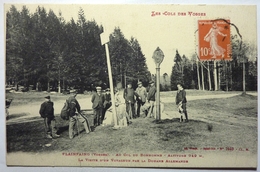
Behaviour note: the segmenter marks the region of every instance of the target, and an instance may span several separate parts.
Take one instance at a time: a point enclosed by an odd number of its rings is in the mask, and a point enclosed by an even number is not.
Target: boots
[[[51,139],[52,139],[52,137],[49,133],[48,135],[47,133],[46,138]]]
[[[185,118],[186,118],[185,122],[188,122],[188,116],[187,112],[183,113],[185,114]]]
[[[183,122],[183,115],[181,113],[180,122]]]
[[[88,134],[90,131],[87,121],[84,121],[83,123],[86,133]]]

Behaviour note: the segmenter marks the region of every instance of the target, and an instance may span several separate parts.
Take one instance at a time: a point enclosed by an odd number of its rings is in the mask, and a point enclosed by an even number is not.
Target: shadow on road
[[[59,128],[57,132],[58,135],[59,133],[59,135],[66,131],[68,131],[69,127],[69,125],[60,127]]]

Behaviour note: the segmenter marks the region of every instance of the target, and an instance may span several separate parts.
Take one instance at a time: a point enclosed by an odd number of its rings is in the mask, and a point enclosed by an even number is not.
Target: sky
[[[231,23],[234,23],[239,29],[244,41],[249,41],[256,45],[256,38],[257,34],[256,25],[256,6],[242,6],[226,5],[222,6],[210,5],[174,5],[170,4],[164,5],[141,4],[123,5],[116,4],[97,5],[70,4],[65,5],[59,4],[39,5],[48,9],[46,10],[52,9],[57,15],[60,10],[65,20],[68,21],[72,18],[77,21],[80,7],[84,10],[85,16],[87,20],[95,20],[100,25],[102,24],[105,28],[107,33],[112,33],[115,27],[119,27],[128,41],[132,37],[136,38],[139,42],[142,50],[147,60],[147,65],[152,74],[156,72],[155,64],[152,58],[153,53],[158,46],[164,52],[164,59],[160,67],[161,74],[166,73],[171,74],[172,67],[174,64],[173,59],[178,48],[180,55],[184,55],[189,58],[197,51],[198,45],[195,32],[198,26],[197,21],[204,19],[212,19],[221,18],[230,19]],[[24,4],[29,9],[31,13],[34,13],[39,4]],[[23,5],[17,4],[16,7],[20,10]],[[235,30],[231,28],[231,33],[235,33]],[[8,10],[10,6],[6,5],[6,10]],[[198,13],[202,14],[202,16],[198,16]]]

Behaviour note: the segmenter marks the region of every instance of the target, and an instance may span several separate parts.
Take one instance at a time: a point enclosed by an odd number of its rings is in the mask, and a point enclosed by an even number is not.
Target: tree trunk
[[[48,78],[47,90],[47,92],[50,92],[50,83]]]
[[[60,80],[59,78],[58,85],[58,93],[61,93],[61,89]]]
[[[209,60],[208,62],[208,76],[209,88],[210,92],[212,89],[211,82],[210,69]]]
[[[126,78],[126,70],[124,73],[124,83],[125,89],[127,87]]]
[[[226,60],[225,62],[225,72],[226,86],[226,91],[230,90],[229,89],[228,84],[228,77],[229,79],[228,74],[228,64]]]
[[[214,62],[214,83],[215,91],[219,90],[218,89],[218,85],[217,72],[217,67],[215,59]]]
[[[64,93],[66,89],[65,86],[65,81],[63,76],[63,88],[62,86],[63,90],[62,88],[63,92]]]
[[[221,86],[221,78],[220,65],[220,60],[218,63],[218,90],[220,90]]]
[[[183,68],[184,68],[182,63],[181,61],[181,66],[182,78],[182,82],[184,85],[184,73]]]
[[[205,90],[204,81],[204,71],[202,63],[201,65],[201,70],[202,84],[202,90]]]
[[[243,58],[243,94],[246,94],[245,81],[245,61],[244,57],[245,59],[244,55],[242,58]]]
[[[15,86],[16,90],[14,91],[18,91],[19,87],[18,89],[18,83],[16,79],[15,84]]]
[[[120,61],[120,72],[121,76],[120,80],[122,87],[123,85],[123,76],[122,63]]]
[[[200,91],[201,89],[200,80],[199,67],[199,62],[197,60],[196,64],[197,62],[197,71],[198,85]]]
[[[230,80],[231,88],[231,92],[233,89],[233,84],[232,86],[233,82],[232,71],[232,63],[230,63],[230,73],[231,71],[230,76]]]

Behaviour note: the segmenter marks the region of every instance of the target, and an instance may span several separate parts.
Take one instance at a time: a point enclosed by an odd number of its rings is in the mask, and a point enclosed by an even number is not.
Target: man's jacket
[[[176,104],[177,106],[180,102],[185,103],[187,102],[186,96],[186,92],[183,88],[183,90],[178,90],[176,96]]]
[[[93,103],[92,106],[93,109],[99,108],[103,108],[103,106],[105,99],[104,95],[103,95],[101,92],[99,96],[98,93],[94,93],[92,97],[91,102]]]
[[[69,110],[70,108],[69,112],[69,116],[71,117],[75,115],[76,111],[79,112],[80,112],[81,109],[79,104],[75,97],[73,96],[72,96],[68,98]]]
[[[147,98],[148,101],[155,101],[155,97],[156,89],[155,85],[154,85],[150,87]]]
[[[54,103],[50,101],[45,101],[47,102],[43,102],[41,105],[40,111],[39,112],[41,116],[41,117],[45,118],[47,117],[49,118],[54,117],[54,107],[53,109]]]

